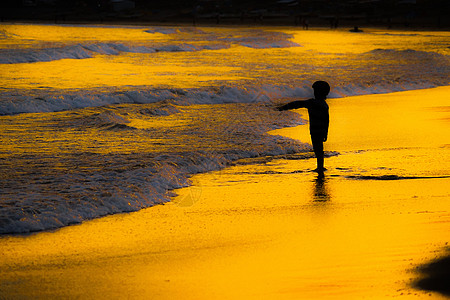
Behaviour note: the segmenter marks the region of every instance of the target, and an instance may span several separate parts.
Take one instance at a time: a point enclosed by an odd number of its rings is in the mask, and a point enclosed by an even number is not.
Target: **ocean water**
[[[270,130],[306,123],[297,113],[274,111],[274,104],[312,96],[311,84],[316,80],[327,80],[332,86],[330,97],[345,100],[346,96],[393,92],[450,85],[450,32],[412,32],[368,30],[362,33],[351,33],[345,30],[301,30],[297,28],[243,27],[184,27],[4,24],[0,26],[0,233],[22,233],[53,229],[110,214],[134,211],[170,200],[173,189],[190,185],[189,177],[194,174],[224,168],[239,159],[302,153],[312,151],[309,144],[266,133]]]

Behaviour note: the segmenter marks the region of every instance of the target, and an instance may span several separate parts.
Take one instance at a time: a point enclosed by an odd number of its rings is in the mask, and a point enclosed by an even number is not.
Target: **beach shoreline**
[[[439,293],[417,290],[412,287],[419,276],[414,271],[418,266],[445,254],[450,226],[449,181],[449,164],[441,158],[448,157],[448,98],[450,86],[433,89],[333,99],[329,99],[331,118],[329,140],[325,145],[325,151],[338,151],[340,155],[327,158],[325,164],[328,169],[324,179],[314,174],[315,160],[305,155],[293,155],[267,160],[262,163],[239,163],[222,170],[193,176],[193,186],[175,191],[179,194],[171,202],[128,214],[113,215],[50,232],[43,232],[25,236],[0,236],[0,247],[4,255],[0,259],[0,294],[7,299],[30,297],[37,299],[52,298],[108,299],[112,298],[157,299],[171,299],[179,297],[186,299],[226,299],[238,297],[249,299],[377,299],[389,297],[406,299],[445,299]],[[309,142],[307,125],[269,132]]]
[[[53,25],[70,26],[68,25],[91,26],[125,26],[148,27],[202,27],[219,28],[223,27],[228,28],[266,28],[283,29],[287,28],[301,31],[305,30],[348,31],[354,29],[356,23],[363,33],[364,31],[409,32],[448,32],[450,27],[446,26],[440,27],[428,24],[420,25],[407,26],[400,24],[393,26],[389,26],[383,23],[347,22],[343,23],[337,28],[332,28],[325,22],[319,22],[308,26],[308,29],[303,29],[301,25],[295,25],[294,22],[282,22],[269,20],[263,23],[250,21],[246,22],[225,22],[218,23],[213,20],[208,20],[198,21],[194,24],[191,19],[180,19],[164,21],[152,20],[131,20],[127,19],[121,20],[79,20],[75,19],[56,22],[54,20],[42,19],[12,19],[0,22],[0,25],[5,24],[30,24]]]

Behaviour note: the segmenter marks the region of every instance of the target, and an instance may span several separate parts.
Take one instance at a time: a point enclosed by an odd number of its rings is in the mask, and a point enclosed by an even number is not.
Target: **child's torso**
[[[327,103],[323,100],[320,100],[310,99],[307,107],[309,115],[310,125],[310,129],[313,130],[326,130],[328,129],[329,119],[329,108]]]

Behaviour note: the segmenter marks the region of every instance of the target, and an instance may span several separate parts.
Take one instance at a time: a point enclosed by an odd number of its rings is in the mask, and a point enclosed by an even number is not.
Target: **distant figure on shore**
[[[315,98],[307,100],[300,100],[291,102],[278,107],[279,111],[301,108],[307,108],[309,116],[310,130],[311,139],[314,151],[317,161],[317,168],[316,170],[319,174],[325,172],[324,163],[324,150],[323,143],[327,140],[329,124],[329,107],[326,102],[326,98],[330,91],[330,87],[328,83],[324,81],[317,81],[311,86],[314,90],[314,96]]]
[[[302,26],[304,30],[308,30],[309,28],[309,22],[307,18],[303,18],[302,21]]]
[[[330,29],[337,29],[338,27],[339,21],[337,17],[334,17],[330,19]]]
[[[355,28],[348,30],[351,32],[363,32],[363,30],[359,29],[358,26],[353,27]]]

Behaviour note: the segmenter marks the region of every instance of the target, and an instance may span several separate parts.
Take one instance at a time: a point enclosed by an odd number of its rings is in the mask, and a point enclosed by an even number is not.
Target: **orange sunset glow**
[[[154,7],[144,1],[80,1],[85,5],[48,1],[25,1],[21,4],[1,4],[10,12],[9,21],[3,14],[0,29],[0,299],[446,299],[448,295],[448,234],[450,227],[450,165],[449,161],[450,31],[430,26],[439,14],[433,10],[428,16],[410,13],[428,5],[418,1],[405,1],[389,6],[395,12],[389,19],[380,12],[389,5],[382,1],[359,1],[351,12],[346,0],[339,5],[324,1],[277,1],[260,9],[251,0],[242,3],[201,1],[191,8],[175,7],[172,15],[165,5]],[[332,10],[348,13],[339,15],[339,27]],[[282,16],[299,24],[286,24]],[[123,22],[124,18],[136,18],[134,22]]]

